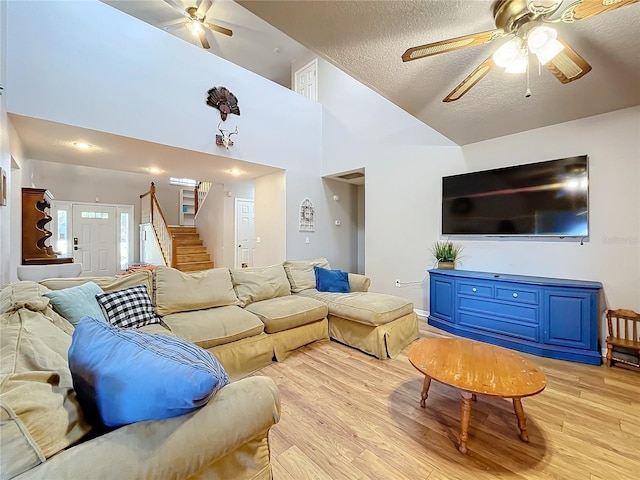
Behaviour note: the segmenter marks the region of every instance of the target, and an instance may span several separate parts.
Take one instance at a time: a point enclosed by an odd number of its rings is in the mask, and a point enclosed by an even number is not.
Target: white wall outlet
[[[310,243],[310,239],[309,237],[305,237],[305,243],[308,244]]]
[[[395,287],[399,287],[401,286],[400,279],[396,279],[395,282]]]

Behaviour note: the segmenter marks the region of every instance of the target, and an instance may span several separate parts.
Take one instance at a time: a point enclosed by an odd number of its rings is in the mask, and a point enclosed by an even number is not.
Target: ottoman
[[[334,293],[320,292],[315,289],[306,289],[296,294],[325,302],[328,307],[329,335],[331,339],[355,348],[381,359],[393,358],[399,354],[402,350],[419,336],[418,330],[417,317],[413,310],[413,305],[410,301],[391,295],[368,292]]]

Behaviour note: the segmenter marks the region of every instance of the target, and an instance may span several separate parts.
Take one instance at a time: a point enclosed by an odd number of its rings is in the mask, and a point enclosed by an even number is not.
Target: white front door
[[[255,217],[254,212],[254,203],[252,200],[236,199],[236,237],[237,241],[236,260],[236,268],[245,268],[253,266],[254,240]]]
[[[116,255],[118,245],[117,230],[117,208],[112,206],[72,204],[73,218],[73,234],[72,247],[74,262],[82,263],[82,276],[114,276],[118,271],[118,259]]]
[[[317,61],[315,58],[313,61],[303,67],[299,70],[295,72],[295,91],[300,94],[313,101],[317,101]]]

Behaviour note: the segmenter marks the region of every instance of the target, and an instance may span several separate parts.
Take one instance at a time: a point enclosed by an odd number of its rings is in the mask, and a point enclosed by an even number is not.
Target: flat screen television
[[[588,157],[584,155],[529,164],[443,177],[442,184],[442,235],[540,236],[588,237]]]

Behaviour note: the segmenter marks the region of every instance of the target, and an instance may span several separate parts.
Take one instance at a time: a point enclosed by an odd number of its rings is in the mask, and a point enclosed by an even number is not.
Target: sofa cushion
[[[175,336],[168,328],[162,325],[162,323],[153,323],[155,324],[150,324],[142,326],[137,328],[137,330],[147,333],[158,334],[162,334],[166,335]]]
[[[376,326],[388,323],[396,319],[413,312],[413,303],[400,297],[385,294],[368,292],[337,293],[321,292],[313,289],[302,291],[299,295],[319,300],[327,304],[330,315],[337,316],[349,320],[369,325]]]
[[[59,290],[80,285],[92,281],[106,292],[113,291],[140,285],[145,285],[149,292],[153,292],[152,272],[148,271],[140,271],[124,277],[87,277],[65,278],[58,278],[42,280],[39,283],[51,290]]]
[[[306,289],[315,289],[316,285],[314,266],[317,266],[329,269],[330,267],[328,260],[325,258],[318,258],[320,259],[310,260],[292,261],[288,260],[283,263],[293,294]]]
[[[156,296],[155,298],[156,310],[159,315],[163,316],[179,312],[183,312],[239,304],[236,296],[228,268],[216,268],[203,271],[186,273],[166,266],[158,266],[155,271]]]
[[[88,419],[97,425],[116,426],[142,421],[172,418],[192,411],[204,405],[229,381],[226,373],[218,361],[211,353],[177,337],[145,333],[137,330],[119,328],[89,317],[84,317],[76,327],[69,350],[69,364],[78,398]]]
[[[273,265],[273,266],[239,269],[234,269],[230,270],[231,275],[235,291],[242,308],[249,304],[263,300],[290,295],[290,285],[285,271],[283,265]]]
[[[44,294],[49,299],[55,311],[67,319],[74,326],[85,316],[90,316],[106,322],[106,320],[100,306],[95,296],[104,293],[98,285],[91,281],[84,284],[60,290],[48,292]]]
[[[14,297],[14,308],[19,297],[23,306],[6,310],[0,317],[0,451],[0,470],[2,478],[10,478],[35,465],[83,438],[91,429],[84,416],[76,397],[67,361],[67,351],[71,342],[71,336],[59,327],[70,324],[50,309],[48,299],[40,295],[45,288],[33,282],[18,282],[5,288],[1,294],[7,306],[9,297]],[[28,300],[29,290],[34,297]],[[16,290],[25,290],[25,286],[27,291],[11,293]]]
[[[314,270],[316,281],[316,289],[321,292],[348,293],[350,292],[349,278],[348,273],[340,270],[332,270],[316,266],[314,266]]]
[[[146,286],[141,285],[112,292],[103,293],[96,295],[96,299],[103,309],[110,324],[122,328],[139,327],[150,324],[160,323],[160,319],[156,314]]]
[[[262,301],[251,304],[244,308],[257,316],[264,324],[266,333],[275,333],[311,323],[326,317],[328,310],[326,304],[311,298],[307,298],[298,296],[286,296]]]
[[[196,311],[176,313],[164,316],[162,320],[174,334],[203,348],[209,348],[260,334],[264,331],[264,325],[255,315],[236,306],[225,306]]]

